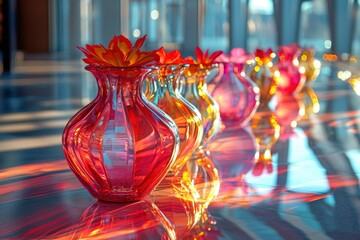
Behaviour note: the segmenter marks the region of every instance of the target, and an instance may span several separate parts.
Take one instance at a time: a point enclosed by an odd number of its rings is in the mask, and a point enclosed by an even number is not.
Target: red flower
[[[255,59],[256,61],[260,60],[265,63],[270,62],[271,62],[273,58],[275,58],[276,55],[271,48],[268,48],[266,52],[264,50],[260,49],[256,49],[254,55],[255,55]]]
[[[159,64],[179,64],[184,63],[182,57],[182,56],[179,50],[175,50],[168,52],[162,47],[157,50],[157,53],[159,57]]]
[[[126,67],[133,66],[150,65],[158,62],[159,58],[156,51],[144,52],[140,50],[146,39],[146,35],[140,38],[135,42],[134,47],[131,43],[130,40],[122,35],[116,36],[110,41],[108,48],[106,48],[102,45],[86,45],[86,48],[78,47],[87,57],[82,60],[89,65],[99,66]]]

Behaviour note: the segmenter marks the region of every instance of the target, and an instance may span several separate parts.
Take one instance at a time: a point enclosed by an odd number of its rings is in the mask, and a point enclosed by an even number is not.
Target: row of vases
[[[98,93],[95,99],[76,114],[68,123],[63,133],[63,143],[65,155],[72,170],[88,191],[95,197],[101,200],[115,202],[126,202],[140,200],[150,193],[162,180],[168,172],[173,177],[186,163],[191,175],[197,171],[191,163],[191,159],[196,160],[206,155],[204,147],[220,128],[220,120],[219,107],[207,91],[206,86],[206,77],[212,67],[206,68],[195,65],[189,67],[193,70],[182,74],[189,66],[179,65],[158,65],[160,66],[116,68],[87,66],[86,69],[94,75],[98,84]],[[179,75],[185,76],[186,84],[182,86],[183,96],[179,91]]]
[[[264,131],[262,121],[269,121],[269,125],[278,125],[268,117],[263,117],[264,113],[272,114],[267,105],[277,89],[285,95],[301,90],[304,82],[298,66],[293,64],[296,48],[284,48],[276,72],[272,66],[273,52],[257,50],[255,57],[256,63],[247,73],[255,83],[244,74],[244,62],[236,63],[225,61],[218,67],[219,73],[210,84],[211,96],[208,92],[206,78],[215,65],[206,66],[193,64],[156,65],[148,67],[103,67],[89,66],[85,68],[94,75],[98,84],[98,94],[95,99],[76,114],[68,123],[63,133],[63,143],[65,155],[72,170],[90,193],[98,199],[115,202],[125,202],[139,200],[150,193],[163,179],[167,173],[173,179],[185,179],[181,175],[176,176],[185,165],[187,169],[189,182],[196,178],[197,165],[208,164],[206,146],[220,129],[220,114],[224,127],[245,126],[253,116],[260,104],[260,108],[252,123],[261,136]],[[279,134],[272,134],[276,139],[259,138],[257,142],[266,141],[276,141]],[[267,148],[260,152],[260,158],[266,158],[270,155]],[[300,59],[307,63],[312,55],[304,53]],[[180,83],[179,78],[185,78],[184,84]],[[311,69],[306,69],[305,74],[309,73]],[[305,64],[305,68],[313,64]],[[216,179],[216,172],[212,174]],[[200,164],[199,159],[205,162]]]

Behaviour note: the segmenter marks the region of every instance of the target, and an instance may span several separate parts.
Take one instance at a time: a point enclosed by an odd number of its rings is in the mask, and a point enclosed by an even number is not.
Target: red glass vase
[[[166,175],[171,165],[176,158],[179,147],[179,135],[174,121],[158,108],[146,99],[142,91],[144,80],[149,73],[155,70],[154,67],[138,67],[114,68],[87,66],[86,69],[94,75],[98,84],[98,94],[94,100],[78,112],[68,123],[63,132],[63,149],[70,168],[88,191],[95,197],[101,200],[115,202],[122,202],[137,201],[148,195]]]
[[[281,46],[278,53],[279,57],[279,61],[276,65],[278,78],[278,82],[277,89],[280,93],[288,95],[299,92],[305,84],[306,78],[305,73],[305,69],[299,66],[299,63],[297,59],[298,52],[298,48],[291,46]]]

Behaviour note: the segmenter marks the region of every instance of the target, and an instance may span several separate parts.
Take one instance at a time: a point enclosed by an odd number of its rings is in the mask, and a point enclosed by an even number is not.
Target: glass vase
[[[277,91],[281,93],[286,95],[290,95],[296,93],[300,91],[304,85],[306,80],[305,72],[305,68],[299,66],[299,62],[297,58],[299,50],[298,47],[290,46],[281,46],[278,53],[279,57],[279,60],[276,65],[278,80]]]
[[[258,48],[255,52],[255,64],[246,68],[245,71],[247,76],[259,87],[260,93],[260,105],[268,105],[268,104],[276,92],[277,86],[277,77],[275,69],[273,63],[273,59],[276,55],[270,48],[266,52]]]
[[[184,184],[189,183],[193,183],[197,194],[197,202],[201,216],[199,223],[187,234],[202,234],[205,227],[209,229],[217,223],[209,214],[207,209],[211,201],[218,195],[220,184],[218,172],[211,158],[209,151],[205,150],[211,139],[216,135],[219,130],[221,125],[219,105],[217,103],[208,92],[206,80],[209,75],[211,70],[218,66],[215,64],[208,66],[191,64],[185,74],[185,83],[183,91],[184,97],[199,110],[202,118],[203,132],[203,137],[199,147],[193,153],[182,171],[182,181]]]
[[[162,111],[146,99],[142,91],[144,78],[156,68],[152,67],[138,67],[114,68],[87,66],[86,69],[94,75],[98,84],[98,93],[95,99],[73,116],[66,126],[63,133],[63,149],[70,168],[88,191],[95,197],[101,200],[115,202],[122,202],[137,201],[148,195],[164,177],[175,160],[179,149],[179,136],[175,122]]]
[[[184,165],[191,155],[193,151],[199,147],[203,133],[203,128],[201,120],[201,116],[198,110],[181,95],[178,88],[179,84],[179,77],[183,72],[187,65],[161,65],[155,74],[151,74],[148,78],[148,88],[147,95],[148,99],[173,119],[177,126],[179,131],[180,143],[179,152],[175,161],[170,170],[170,171],[175,172],[179,171]]]
[[[225,127],[229,127],[237,125],[242,126],[246,125],[255,113],[259,103],[259,89],[255,83],[245,75],[241,66],[230,62],[224,62],[219,65],[219,73],[215,78],[219,78],[218,83],[212,93],[214,99],[219,104],[221,120]]]
[[[219,130],[221,125],[219,105],[218,104],[207,91],[207,85],[206,81],[209,74],[211,70],[218,66],[214,64],[210,66],[196,65],[191,64],[184,74],[185,80],[185,86],[183,86],[182,93],[185,99],[189,101],[192,105],[196,107],[200,113],[202,121],[203,131],[203,136],[199,148],[203,148],[207,144],[208,144],[212,137],[216,135]]]
[[[299,65],[305,69],[306,83],[308,83],[312,81],[315,81],[318,76],[320,72],[321,66],[321,62],[314,57],[314,49],[308,48],[302,51],[298,58],[299,64]]]

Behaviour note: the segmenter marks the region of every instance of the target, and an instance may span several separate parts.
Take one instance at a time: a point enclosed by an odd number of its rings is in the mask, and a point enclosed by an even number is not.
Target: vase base
[[[141,196],[138,191],[132,191],[130,192],[125,192],[121,193],[119,192],[115,193],[97,194],[92,194],[94,197],[102,201],[107,202],[125,203],[130,202],[135,202],[140,200],[145,196]]]

